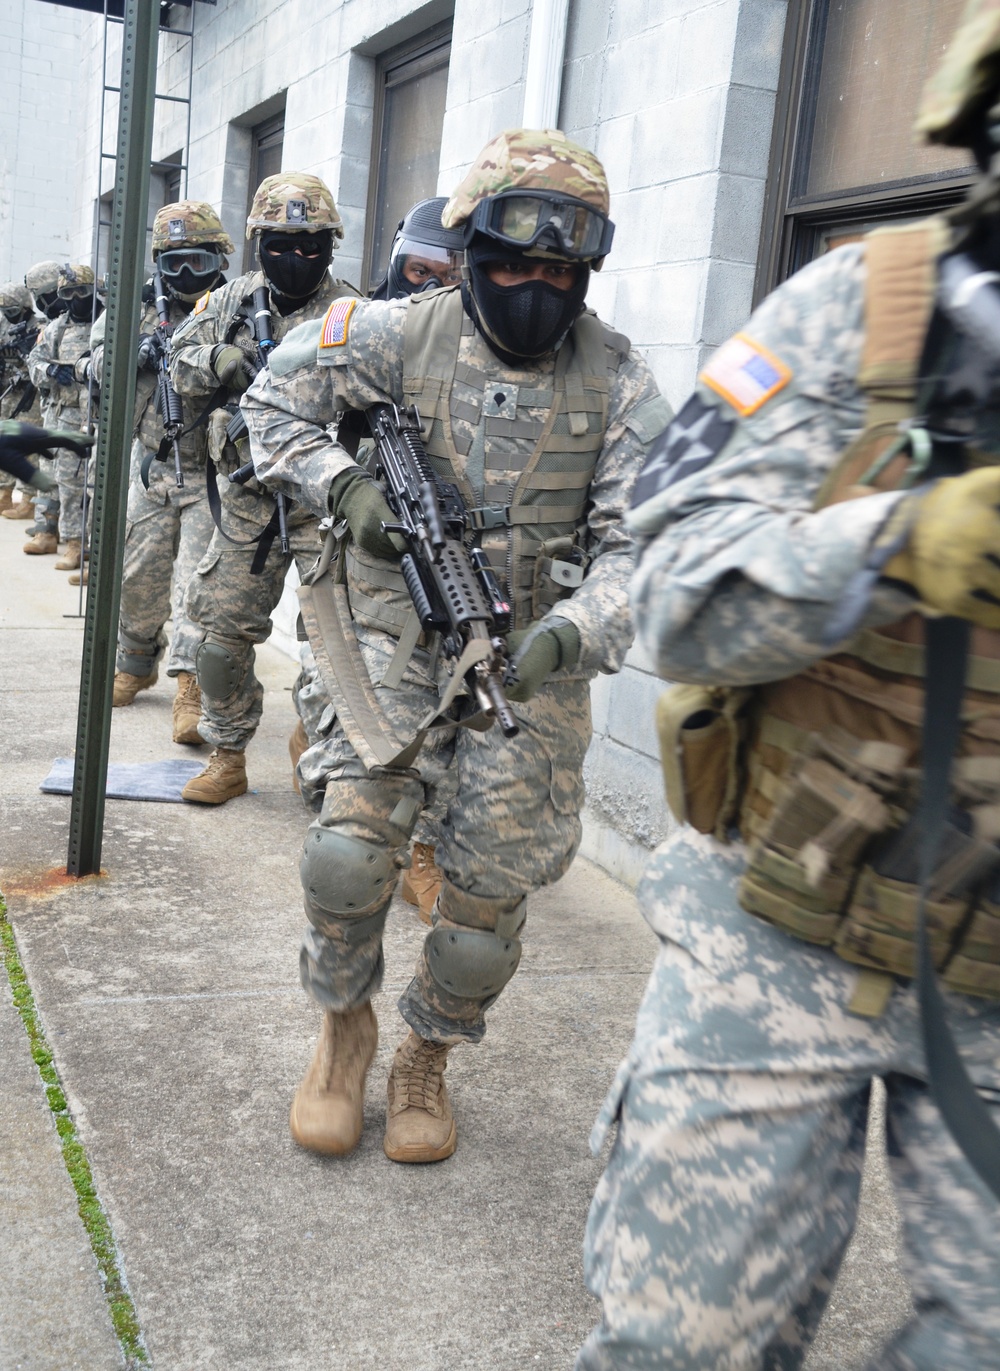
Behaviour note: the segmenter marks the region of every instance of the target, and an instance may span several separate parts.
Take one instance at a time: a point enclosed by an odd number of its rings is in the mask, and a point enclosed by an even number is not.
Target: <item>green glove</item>
[[[58,483],[44,472],[40,469],[36,468],[29,479],[28,484],[35,489],[43,493],[51,491],[58,488]]]
[[[210,364],[220,382],[233,392],[242,393],[247,390],[253,379],[253,370],[246,355],[241,348],[234,345],[218,345],[213,350]]]
[[[371,555],[386,560],[398,560],[405,547],[403,540],[397,536],[383,533],[381,526],[382,522],[393,523],[397,521],[380,488],[365,472],[355,466],[338,475],[331,484],[327,502],[335,520],[345,519],[355,542]]]
[[[570,669],[578,663],[580,652],[580,637],[577,627],[567,620],[553,619],[545,623],[537,621],[524,630],[516,630],[508,635],[507,643],[512,656],[512,666],[516,675],[516,682],[506,688],[507,699],[516,703],[530,700],[546,680],[556,671],[563,668]]]

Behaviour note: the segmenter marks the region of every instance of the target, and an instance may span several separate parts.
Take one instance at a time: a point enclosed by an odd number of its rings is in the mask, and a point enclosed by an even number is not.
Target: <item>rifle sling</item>
[[[11,415],[12,420],[32,407],[37,393],[37,389],[34,384],[29,382]]]
[[[250,568],[250,575],[258,575],[262,572],[271,548],[279,531],[279,514],[277,503],[267,524],[258,535],[247,539],[236,538],[227,533],[221,522],[222,510],[215,466],[210,454],[206,458],[206,489],[209,506],[216,528],[225,539],[236,546],[252,546],[256,544],[256,550]],[[148,466],[144,465],[148,479]]]

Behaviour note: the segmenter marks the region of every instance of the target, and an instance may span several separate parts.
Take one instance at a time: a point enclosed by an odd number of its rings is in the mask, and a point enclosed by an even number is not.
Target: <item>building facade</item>
[[[674,408],[683,403],[707,354],[746,321],[755,299],[812,256],[884,219],[902,219],[954,202],[971,180],[964,157],[914,148],[909,129],[923,79],[949,40],[962,0],[427,0],[193,0],[161,5],[160,94],[154,138],[151,208],[184,195],[213,202],[240,248],[249,199],[262,176],[282,168],[313,171],[330,183],[347,232],[334,264],[336,272],[366,289],[379,279],[398,217],[416,198],[450,191],[485,142],[503,127],[556,125],[598,152],[609,174],[616,239],[603,271],[593,277],[588,303],[644,353]],[[619,677],[598,679],[593,691],[595,738],[588,760],[587,854],[629,881],[668,828],[652,723],[660,683],[637,647]],[[80,62],[73,174],[61,198],[68,253],[89,260],[109,201],[114,162],[100,156],[103,103],[105,151],[113,148],[117,98],[100,90],[104,51],[109,85],[116,84],[121,26],[84,12],[105,0],[56,5],[49,0],[8,0],[72,31]],[[0,224],[0,252],[8,249],[8,222],[25,173],[20,149]]]

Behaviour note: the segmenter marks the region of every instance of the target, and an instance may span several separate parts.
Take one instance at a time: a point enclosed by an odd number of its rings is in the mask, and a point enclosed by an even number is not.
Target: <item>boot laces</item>
[[[207,765],[205,774],[214,776],[229,769],[234,764],[228,755],[224,756],[220,750],[214,750],[210,757]]]
[[[434,865],[435,847],[420,843],[414,843],[412,853],[412,865],[414,872],[423,874],[429,871]]]
[[[180,687],[177,698],[180,702],[193,704],[198,703],[200,698],[198,685],[196,675],[190,674]]]
[[[414,1108],[435,1114],[440,1113],[439,1097],[443,1083],[442,1075],[448,1049],[445,1045],[422,1040],[416,1048],[408,1048],[403,1060],[397,1065],[394,1072],[396,1092],[395,1101],[397,1108]]]

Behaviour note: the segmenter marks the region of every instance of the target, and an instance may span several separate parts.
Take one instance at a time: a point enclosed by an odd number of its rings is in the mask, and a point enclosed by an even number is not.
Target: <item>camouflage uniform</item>
[[[685,826],[660,847],[639,891],[643,912],[662,943],[630,1048],[591,1137],[595,1153],[617,1122],[617,1138],[591,1209],[584,1248],[587,1286],[603,1300],[603,1319],[577,1356],[577,1371],[662,1367],[734,1371],[801,1366],[855,1223],[871,1077],[885,1080],[890,1169],[900,1207],[917,1313],[876,1362],[880,1368],[966,1371],[1000,1364],[1000,1307],[995,1296],[1000,1244],[996,1202],[972,1171],[928,1096],[915,989],[897,980],[884,1014],[869,1020],[847,1010],[861,973],[830,950],[805,944],[743,911],[736,898],[748,856],[742,843],[725,846]],[[755,408],[732,406],[704,379],[668,437],[663,474],[643,484],[629,524],[645,544],[631,592],[638,631],[660,674],[672,680],[737,685],[781,680],[830,655],[821,635],[851,576],[863,565],[877,530],[905,492],[879,493],[813,510],[820,488],[864,418],[864,401],[857,379],[864,335],[865,247],[851,244],[811,264],[767,299],[740,334],[789,369],[792,377]],[[988,1102],[1000,1100],[1000,1006],[948,993],[948,1014],[965,1061]],[[911,597],[881,580],[872,595],[865,626],[890,625],[913,608]],[[684,424],[697,418],[704,443]]]
[[[25,355],[12,355],[3,359],[0,386],[2,397],[0,401],[0,419],[11,419],[18,408],[30,383]],[[11,282],[0,286],[0,307],[20,305],[25,314],[31,332],[38,329],[41,323],[34,315],[30,295],[26,288]],[[28,409],[21,409],[17,416],[20,421],[38,426],[42,425],[40,396],[36,393]],[[0,351],[10,343],[12,333],[16,326],[0,314]],[[0,487],[14,487],[15,479],[6,472],[0,472]],[[16,486],[26,497],[35,498],[35,492],[17,481]]]
[[[213,746],[242,752],[256,732],[262,713],[263,690],[254,673],[254,645],[265,641],[272,631],[271,615],[280,600],[287,571],[294,560],[301,576],[313,565],[322,547],[315,513],[298,504],[288,506],[289,555],[283,555],[276,539],[259,574],[251,574],[257,544],[236,546],[217,529],[189,585],[185,611],[198,627],[201,638],[223,646],[230,654],[233,688],[224,698],[210,697],[203,687],[200,732]],[[212,353],[221,343],[234,343],[252,355],[255,347],[251,325],[253,292],[268,283],[262,272],[253,272],[225,285],[198,302],[192,315],[174,334],[171,355],[171,375],[178,393],[187,396],[219,387],[212,365]],[[261,534],[274,513],[274,502],[253,479],[244,486],[230,484],[227,477],[250,456],[245,441],[235,447],[225,439],[225,429],[235,409],[217,409],[209,421],[209,452],[218,469],[223,528],[234,538],[245,543]],[[288,195],[302,197],[306,217],[322,209],[338,239],[344,233],[328,190],[318,179],[295,174],[292,186],[281,173],[261,185],[247,229],[247,237],[266,225],[281,226]],[[282,316],[272,299],[271,330],[276,343],[301,322],[323,316],[334,299],[358,294],[351,285],[328,275],[321,286],[292,313]],[[270,182],[273,193],[260,201]]]
[[[621,354],[607,331],[609,394],[607,423],[589,492],[584,540],[593,558],[583,585],[558,604],[558,616],[575,624],[582,642],[579,664],[546,682],[530,702],[514,706],[522,731],[509,741],[495,728],[485,733],[444,729],[420,752],[418,774],[367,775],[338,722],[299,762],[304,797],[320,814],[320,826],[351,822],[359,833],[385,832],[384,812],[392,796],[432,805],[446,782],[455,789],[442,824],[436,859],[445,874],[437,915],[439,927],[454,922],[484,930],[520,928],[526,894],[561,877],[578,848],[583,797],[582,764],[590,734],[589,680],[600,670],[617,671],[632,637],[624,590],[631,562],[631,543],[622,524],[627,497],[647,444],[668,412],[643,361],[632,351]],[[333,478],[353,464],[325,431],[342,409],[401,399],[408,310],[451,311],[456,298],[453,288],[410,301],[356,305],[342,346],[319,348],[321,325],[302,326],[274,356],[270,376],[258,378],[244,402],[258,474],[321,512]],[[458,476],[481,504],[504,479],[488,462],[519,472],[532,452],[549,407],[531,399],[551,386],[556,362],[551,355],[523,370],[503,365],[471,328],[462,335],[457,375],[483,378],[478,395],[467,383],[454,385],[449,403],[456,446],[469,456]],[[381,910],[363,920],[335,919],[306,902],[310,920],[301,961],[303,983],[320,1005],[343,1012],[369,999],[383,979],[381,937],[394,871]],[[433,979],[425,952],[399,1005],[404,1018],[421,1038],[442,1043],[480,1040],[485,1030],[483,1011],[495,999],[451,996]],[[399,737],[410,736],[437,697],[445,673],[432,677],[427,652],[416,651],[398,688],[378,691]],[[390,634],[356,622],[355,629],[372,681],[381,681],[397,642]],[[499,440],[485,420],[491,400],[523,396]],[[523,567],[516,565],[512,576],[523,585]]]
[[[89,354],[92,322],[74,323],[64,314],[46,324],[27,361],[28,371],[42,398],[41,408],[43,423],[46,428],[86,431],[88,409],[88,387],[76,380],[64,385],[47,375],[46,369],[50,363],[65,364],[72,368]],[[54,475],[58,485],[58,515],[59,537],[63,540],[81,540],[83,535],[82,505],[88,462],[67,451],[60,451],[54,462]],[[52,527],[53,514],[46,496],[36,498],[35,532],[43,532]],[[73,272],[73,282],[93,285],[93,273],[89,267],[62,268],[59,279],[62,286],[67,272]]]

